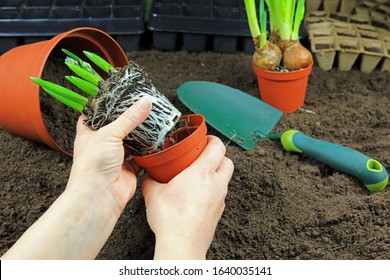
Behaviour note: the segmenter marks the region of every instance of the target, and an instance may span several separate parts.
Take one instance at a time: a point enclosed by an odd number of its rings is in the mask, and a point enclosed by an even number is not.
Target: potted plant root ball
[[[202,151],[207,142],[206,134],[207,132],[204,117],[200,115],[181,116],[181,114],[164,95],[155,88],[145,71],[137,63],[130,61],[126,66],[115,68],[100,56],[88,51],[83,52],[91,61],[108,74],[108,78],[104,79],[94,70],[90,64],[71,52],[63,49],[66,54],[65,64],[77,75],[65,76],[71,83],[88,95],[86,97],[67,88],[39,78],[31,77],[32,81],[41,86],[44,91],[62,103],[86,115],[85,124],[93,130],[97,130],[115,120],[128,108],[142,97],[147,96],[153,103],[151,112],[144,122],[127,135],[124,140],[124,145],[130,149],[130,153],[136,162],[146,170],[151,177],[161,182],[167,182],[193,162]]]
[[[308,77],[311,71],[313,60],[311,52],[300,44],[299,37],[299,29],[305,13],[305,0],[266,0],[269,14],[271,34],[267,38],[267,15],[264,0],[260,0],[259,10],[260,20],[260,26],[257,19],[255,0],[244,0],[245,4],[249,27],[255,46],[255,52],[253,56],[253,63],[254,71],[257,76],[261,99],[267,103],[284,112],[293,112],[303,105],[306,92]]]

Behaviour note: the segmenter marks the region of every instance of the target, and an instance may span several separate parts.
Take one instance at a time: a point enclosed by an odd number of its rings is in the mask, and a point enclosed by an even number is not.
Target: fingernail
[[[141,110],[146,111],[148,111],[150,107],[150,103],[151,103],[148,97],[142,97],[139,101],[139,105],[141,109]]]

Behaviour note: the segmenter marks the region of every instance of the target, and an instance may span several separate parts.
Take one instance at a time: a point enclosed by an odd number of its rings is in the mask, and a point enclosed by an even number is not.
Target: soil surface
[[[209,126],[209,133],[217,135],[227,144],[227,155],[235,162],[235,172],[230,182],[225,211],[216,230],[215,237],[207,255],[208,259],[390,259],[390,189],[377,193],[370,193],[360,181],[348,175],[336,171],[306,156],[285,152],[278,141],[261,140],[253,150],[245,151]],[[367,75],[355,69],[343,73],[336,69],[325,71],[314,65],[308,84],[307,94],[304,107],[295,113],[283,115],[273,132],[280,133],[288,129],[297,129],[310,136],[350,147],[378,160],[390,171],[390,73],[375,71]],[[0,128],[0,221],[0,255],[10,248],[28,227],[41,216],[65,188],[73,159],[44,145],[13,136]],[[251,67],[251,55],[241,53],[227,54],[208,52],[192,54],[185,51],[169,52],[149,50],[129,53],[128,57],[143,66],[157,88],[163,93],[185,114],[191,112],[177,99],[176,90],[181,83],[192,80],[205,80],[226,84],[258,97],[258,87],[256,78]],[[106,244],[98,255],[98,259],[153,259],[154,236],[147,223],[143,198],[139,190],[129,203]],[[55,81],[55,71],[49,80]]]

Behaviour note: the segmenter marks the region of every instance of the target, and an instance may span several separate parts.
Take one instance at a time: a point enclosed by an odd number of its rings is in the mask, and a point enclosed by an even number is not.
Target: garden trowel
[[[180,100],[193,112],[204,116],[207,123],[246,150],[252,149],[262,138],[280,140],[285,151],[303,153],[339,171],[353,176],[363,182],[368,189],[372,192],[382,191],[388,183],[388,173],[380,162],[352,149],[336,144],[312,138],[296,130],[289,130],[281,134],[269,135],[282,116],[282,112],[257,98],[241,91],[218,83],[203,81],[191,81],[181,84],[177,91]]]

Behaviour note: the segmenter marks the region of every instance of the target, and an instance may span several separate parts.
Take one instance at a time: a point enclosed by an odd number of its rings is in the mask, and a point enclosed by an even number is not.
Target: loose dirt
[[[227,155],[235,163],[235,171],[229,187],[225,211],[218,225],[214,240],[207,255],[208,259],[390,259],[390,189],[377,193],[370,193],[361,182],[350,176],[336,171],[306,156],[285,152],[278,141],[261,140],[253,150],[245,151],[209,126],[209,133],[219,136],[227,146]],[[273,132],[280,133],[288,129],[297,129],[310,136],[350,147],[378,160],[390,171],[390,73],[375,71],[367,75],[355,69],[345,73],[338,70],[324,71],[314,65],[309,81],[304,108],[294,113],[284,115]],[[0,128],[0,220],[0,254],[5,253],[30,225],[40,217],[65,188],[73,159],[45,146],[11,135]],[[157,88],[168,97],[183,114],[191,113],[177,98],[176,90],[181,83],[192,80],[213,81],[237,88],[254,96],[259,97],[256,78],[251,67],[251,55],[241,53],[227,54],[208,52],[192,54],[185,51],[169,52],[149,50],[129,53],[128,57],[143,66]],[[153,259],[154,236],[147,223],[143,198],[139,190],[127,206],[108,241],[98,255],[98,259]],[[56,72],[54,70],[48,79],[55,81]]]

